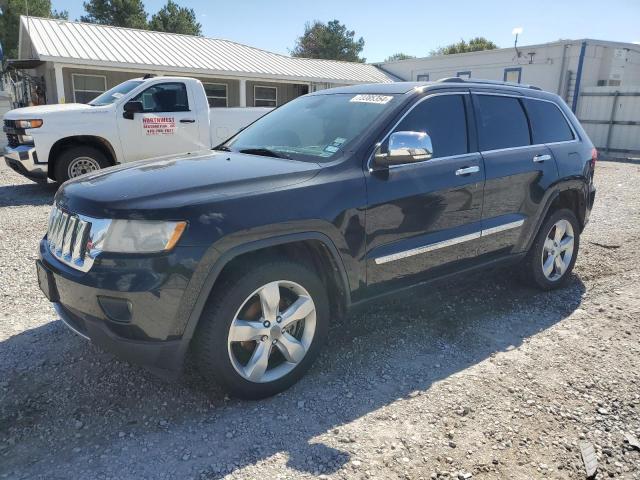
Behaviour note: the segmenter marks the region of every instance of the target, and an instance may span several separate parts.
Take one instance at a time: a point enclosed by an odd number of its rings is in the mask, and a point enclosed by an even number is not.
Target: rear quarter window
[[[481,151],[485,151],[524,146],[530,145],[530,137],[528,121],[519,99],[514,97],[487,95],[476,95],[479,110],[478,123],[480,147]]]
[[[526,99],[525,104],[531,125],[533,144],[540,144],[569,141],[574,139],[574,135],[565,117],[557,105],[551,102],[531,99]]]

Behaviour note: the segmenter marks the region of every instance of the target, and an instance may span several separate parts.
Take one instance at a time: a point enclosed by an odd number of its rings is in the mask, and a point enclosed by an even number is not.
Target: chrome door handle
[[[540,163],[551,159],[551,156],[548,154],[544,154],[542,155],[535,155],[533,158],[533,162],[538,163]]]
[[[473,166],[469,167],[461,168],[455,171],[455,174],[458,176],[466,175],[479,172],[479,166]]]

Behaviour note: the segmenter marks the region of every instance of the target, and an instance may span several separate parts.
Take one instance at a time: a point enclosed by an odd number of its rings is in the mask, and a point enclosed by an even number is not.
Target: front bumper
[[[106,324],[105,319],[95,318],[74,310],[58,302],[53,304],[55,309],[61,320],[71,331],[123,359],[132,363],[146,366],[159,373],[170,372],[177,372],[182,364],[181,351],[181,341],[177,340],[157,342],[130,340],[119,336],[110,331]]]
[[[45,238],[40,245],[40,257],[37,263],[38,279],[41,289],[53,304],[61,319],[70,329],[104,349],[130,362],[143,365],[159,373],[173,374],[181,369],[186,348],[183,338],[185,318],[192,309],[184,294],[192,274],[204,250],[198,247],[182,247],[174,249],[170,254],[142,257],[97,258],[89,272],[81,272],[59,261],[50,252]]]
[[[7,147],[4,155],[6,164],[12,169],[18,173],[34,181],[46,181],[48,174],[48,168],[47,163],[39,163],[35,147],[27,145],[21,145],[15,148]]]

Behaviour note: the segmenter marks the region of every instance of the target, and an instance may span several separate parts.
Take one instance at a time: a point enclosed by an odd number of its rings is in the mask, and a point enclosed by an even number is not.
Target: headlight
[[[117,220],[110,220],[103,230],[95,232],[87,249],[95,251],[126,253],[155,253],[171,250],[179,240],[186,227],[186,222],[149,221],[143,220]]]
[[[16,119],[15,124],[18,128],[27,129],[38,128],[42,126],[43,124],[43,120],[41,119],[31,119],[29,120],[17,120]]]

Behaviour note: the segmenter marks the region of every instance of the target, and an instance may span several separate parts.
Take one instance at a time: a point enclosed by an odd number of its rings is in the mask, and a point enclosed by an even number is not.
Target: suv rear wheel
[[[560,209],[549,215],[538,233],[530,250],[526,257],[523,272],[526,280],[545,290],[551,290],[565,285],[574,267],[579,247],[580,235],[579,225],[575,215],[570,209]]]
[[[301,378],[318,354],[327,334],[329,321],[329,307],[326,291],[322,282],[316,274],[304,266],[286,260],[263,263],[250,269],[238,269],[215,291],[205,308],[194,339],[195,358],[199,369],[204,376],[219,383],[228,391],[238,397],[252,399],[264,398],[285,390]]]
[[[60,154],[55,164],[55,180],[60,183],[87,173],[108,167],[110,163],[102,152],[95,147],[81,145],[83,146],[72,147],[65,150]]]

